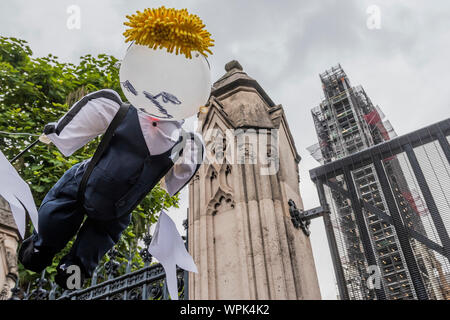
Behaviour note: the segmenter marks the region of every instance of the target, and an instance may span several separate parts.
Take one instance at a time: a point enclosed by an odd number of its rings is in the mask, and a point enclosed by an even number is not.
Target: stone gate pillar
[[[189,185],[189,249],[200,272],[189,276],[189,299],[320,299],[320,292],[309,238],[301,230],[294,228],[290,218],[288,200],[293,199],[299,208],[303,208],[299,188],[298,164],[300,160],[281,105],[275,105],[256,81],[247,75],[236,60],[226,64],[226,74],[215,83],[208,104],[208,113],[199,115],[199,129],[203,134],[207,148],[207,159]]]
[[[18,231],[10,210],[8,203],[4,199],[0,197],[0,300],[7,300],[11,295],[11,290],[15,285],[18,276],[17,257],[16,253],[18,245],[19,237]]]

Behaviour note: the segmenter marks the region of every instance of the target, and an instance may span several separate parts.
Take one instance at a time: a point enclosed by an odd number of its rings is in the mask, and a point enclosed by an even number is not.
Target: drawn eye
[[[122,86],[134,95],[137,96],[138,94],[138,93],[135,88],[134,88],[130,82],[131,81],[125,80],[127,81],[121,82]]]

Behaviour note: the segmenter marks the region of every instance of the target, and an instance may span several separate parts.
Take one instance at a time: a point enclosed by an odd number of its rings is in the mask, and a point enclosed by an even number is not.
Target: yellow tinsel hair
[[[206,57],[206,53],[213,54],[208,48],[214,46],[210,33],[204,29],[205,26],[202,21],[197,15],[188,13],[187,9],[178,10],[173,8],[167,9],[163,6],[156,9],[145,9],[144,12],[137,11],[136,14],[125,16],[130,20],[123,24],[131,28],[125,31],[126,42],[133,41],[137,44],[145,45],[153,49],[161,48],[167,48],[168,52],[177,54],[182,53],[188,58],[192,58],[191,51],[197,51]]]

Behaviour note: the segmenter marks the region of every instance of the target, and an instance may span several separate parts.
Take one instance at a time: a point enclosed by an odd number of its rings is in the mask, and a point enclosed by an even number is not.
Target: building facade
[[[356,217],[350,201],[337,192],[327,189],[328,196],[331,200],[330,217],[331,227],[338,251],[338,256],[335,262],[343,272],[344,280],[337,284],[344,287],[348,299],[416,299],[417,295],[405,259],[415,259],[430,297],[438,299],[446,298],[446,291],[438,284],[443,281],[435,272],[438,262],[431,251],[417,241],[410,241],[413,251],[419,253],[414,256],[407,256],[402,252],[398,237],[393,226],[385,222],[375,215],[365,210],[362,224]],[[323,164],[332,162],[391,139],[395,134],[389,122],[384,120],[379,106],[374,106],[362,87],[352,87],[349,80],[342,67],[339,65],[320,74],[325,99],[317,106],[311,110],[319,143],[308,148],[314,158]],[[409,186],[398,157],[394,156],[382,160],[391,187],[395,194],[395,198],[404,224],[422,234],[426,233],[420,217],[427,214],[421,199]],[[353,181],[358,198],[389,214],[388,206],[381,189],[373,164],[369,164],[351,172],[347,181]],[[382,290],[377,294],[368,281],[374,273],[378,276]],[[344,190],[349,190],[349,186],[345,186],[344,176],[337,176],[331,181]],[[368,265],[368,254],[375,258],[376,265]],[[368,234],[368,241],[363,245],[362,234]]]
[[[189,299],[320,299],[320,292],[309,238],[301,230],[294,228],[290,217],[288,201],[292,199],[298,207],[303,208],[299,188],[298,164],[300,160],[281,105],[276,105],[255,80],[248,76],[236,60],[225,65],[226,74],[214,83],[208,105],[208,111],[199,115],[199,128],[205,140],[207,152],[205,161],[189,185],[188,239],[190,251],[199,270],[199,274],[189,274]]]

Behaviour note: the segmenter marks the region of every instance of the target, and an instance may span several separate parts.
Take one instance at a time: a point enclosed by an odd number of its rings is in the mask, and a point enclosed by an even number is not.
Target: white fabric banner
[[[22,238],[24,238],[26,225],[26,213],[27,211],[35,228],[38,232],[38,214],[34,200],[29,186],[20,176],[1,151],[0,152],[0,195],[10,204],[11,211],[20,234]]]
[[[163,211],[162,211],[160,215],[148,250],[161,264],[165,270],[168,290],[172,300],[178,300],[178,294],[176,270],[177,265],[181,268],[188,271],[197,273],[197,268],[191,256],[186,249],[184,242],[179,234],[175,224],[171,218]]]

